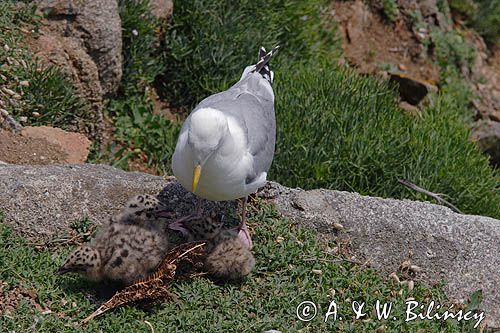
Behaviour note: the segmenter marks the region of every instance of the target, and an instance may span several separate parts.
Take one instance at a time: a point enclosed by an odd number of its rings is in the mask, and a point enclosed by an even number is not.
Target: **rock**
[[[68,0],[36,0],[35,3],[41,12],[46,15],[46,20],[40,29],[40,37],[31,39],[26,43],[45,64],[56,65],[73,82],[78,95],[90,103],[94,116],[91,122],[95,127],[90,129],[89,134],[98,136],[104,126],[102,113],[103,105],[103,97],[114,93],[118,88],[122,74],[122,40],[121,21],[119,16],[117,0],[100,0],[90,1]]]
[[[49,142],[45,139],[25,137],[18,133],[13,132],[0,129],[0,159],[11,164],[55,164],[64,163],[67,157],[67,153],[63,151],[60,146]]]
[[[404,266],[413,271],[415,276],[412,280],[421,283],[425,282],[433,284],[446,280],[445,291],[452,300],[463,302],[476,290],[482,289],[484,298],[482,305],[486,315],[485,322],[494,327],[500,326],[500,270],[500,221],[486,217],[456,214],[446,207],[422,202],[368,197],[353,193],[325,190],[307,191],[287,188],[275,183],[270,183],[258,195],[274,202],[278,211],[294,220],[301,226],[313,229],[327,237],[335,236],[349,238],[353,259],[368,263],[386,276]],[[17,232],[40,241],[52,237],[65,234],[69,223],[86,216],[96,221],[101,221],[117,211],[131,196],[140,193],[158,194],[161,190],[160,199],[171,209],[175,209],[179,217],[193,209],[194,196],[184,191],[178,183],[166,182],[163,178],[146,174],[121,171],[108,166],[86,164],[75,166],[24,166],[8,165],[0,167],[0,210],[4,211],[5,221]],[[211,203],[209,210],[216,206],[225,211],[228,203],[218,204]],[[340,233],[336,227],[340,223],[345,229]]]
[[[98,125],[102,123],[103,96],[103,92],[99,78],[99,71],[96,65],[90,56],[83,47],[80,40],[72,37],[66,37],[46,29],[42,29],[40,37],[29,44],[31,48],[42,62],[55,66],[60,69],[67,78],[71,80],[78,96],[89,102],[93,110],[93,121]]]
[[[419,108],[404,101],[402,101],[399,103],[399,107],[406,111],[409,115],[413,116],[417,116],[421,113],[420,112]]]
[[[494,111],[489,115],[491,120],[495,121],[496,122],[500,122],[500,109]]]
[[[5,215],[5,222],[11,225],[15,231],[39,242],[54,236],[63,236],[67,234],[67,227],[72,222],[87,217],[95,221],[103,221],[118,210],[131,196],[142,193],[157,194],[166,184],[163,178],[140,173],[133,173],[121,171],[108,166],[84,164],[84,165],[57,165],[45,166],[9,165],[0,167],[0,209]]]
[[[151,0],[150,3],[151,10],[151,14],[157,18],[162,19],[169,19],[171,16],[173,12],[173,1],[171,0]]]
[[[397,271],[401,263],[410,258],[413,265],[422,269],[417,275],[417,279],[434,285],[442,280],[447,282],[444,288],[447,295],[453,300],[464,302],[475,291],[482,289],[484,300],[482,307],[485,312],[485,322],[492,327],[500,327],[500,270],[500,255],[500,221],[487,217],[456,214],[446,207],[423,202],[368,197],[353,193],[328,190],[315,190],[307,191],[291,189],[272,183],[266,191],[273,196],[279,211],[302,225],[326,235],[336,234],[334,223],[341,223],[346,229],[345,237],[351,240],[353,259],[363,262],[368,261],[369,265],[385,274]]]
[[[22,127],[5,109],[0,108],[0,129],[3,129],[15,132],[21,131]]]
[[[472,132],[471,139],[476,142],[479,148],[484,152],[490,156],[490,160],[491,164],[497,167],[500,167],[500,122],[497,122],[489,120],[478,120],[474,125]]]
[[[50,30],[59,37],[74,38],[80,42],[99,70],[99,79],[104,94],[111,94],[115,92],[120,82],[122,74],[122,41],[121,22],[119,14],[117,0],[98,0],[90,1],[68,0],[36,0],[39,9],[46,13]]]
[[[421,0],[419,6],[420,4],[420,10],[423,16],[426,17],[436,15],[439,11],[438,7],[437,6],[437,0]]]
[[[428,91],[427,84],[418,80],[409,77],[405,75],[395,74],[391,74],[390,81],[396,82],[398,85],[399,94],[403,100],[413,105],[416,105],[427,95]]]
[[[91,141],[86,137],[83,134],[65,131],[61,129],[45,126],[41,126],[37,127],[27,126],[20,132],[24,137],[36,139],[43,139],[50,143],[57,145],[61,148],[63,152],[67,154],[64,162],[72,164],[81,164],[85,162],[89,152]]]

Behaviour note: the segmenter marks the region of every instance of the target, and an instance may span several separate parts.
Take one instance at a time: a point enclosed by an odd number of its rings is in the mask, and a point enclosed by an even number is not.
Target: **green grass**
[[[229,88],[241,74],[245,66],[256,62],[259,46],[264,46],[269,49],[279,44],[282,48],[273,63],[280,62],[285,59],[298,64],[306,62],[313,63],[317,67],[333,64],[341,52],[340,44],[336,37],[335,27],[330,19],[321,19],[328,13],[327,2],[322,0],[306,1],[299,0],[247,1],[236,2],[224,1],[185,1],[177,6],[173,15],[173,21],[165,39],[167,65],[163,85],[163,93],[171,104],[178,107],[193,107],[202,97]]]
[[[163,22],[153,17],[150,13],[148,0],[120,0],[118,3],[122,22],[123,40],[123,75],[118,95],[115,99],[107,101],[105,112],[112,121],[114,128],[114,140],[103,150],[95,147],[89,160],[95,163],[107,163],[125,170],[129,170],[129,161],[134,160],[140,160],[156,170],[160,174],[171,173],[170,160],[179,129],[179,125],[159,115],[155,114],[151,97],[151,89],[156,78],[165,70],[165,59],[160,46],[160,35],[164,26]]]
[[[122,21],[123,41],[124,46],[123,51],[123,75],[120,90],[121,96],[128,96],[144,94],[146,90],[162,72],[165,65],[165,61],[160,49],[160,32],[162,29],[163,23],[150,14],[149,5],[149,0],[118,0],[120,13],[120,17]]]
[[[396,0],[382,0],[382,10],[385,16],[388,18],[390,22],[395,22],[397,18],[399,15],[399,10],[398,5]]]
[[[51,66],[43,66],[23,44],[24,34],[20,29],[33,30],[32,34],[36,36],[41,18],[35,15],[35,7],[29,3],[23,5],[17,1],[8,0],[0,2],[0,65],[0,85],[10,89],[19,96],[10,98],[3,98],[6,110],[10,112],[18,121],[21,116],[27,117],[26,125],[48,125],[75,130],[84,130],[93,119],[88,103],[76,96],[72,85],[59,68]],[[28,86],[20,84],[27,81]]]
[[[466,23],[484,37],[487,42],[491,44],[496,44],[500,43],[500,0],[448,0],[449,6],[454,10],[464,16]]]
[[[0,223],[0,280],[7,282],[10,288],[18,287],[36,290],[36,302],[40,304],[42,309],[49,309],[53,313],[43,314],[28,302],[24,300],[13,314],[0,316],[0,331],[75,332],[121,331],[138,332],[150,331],[144,321],[150,322],[157,332],[260,332],[267,329],[276,329],[286,332],[329,332],[333,331],[352,332],[372,332],[380,326],[386,326],[385,332],[416,332],[420,329],[426,332],[472,332],[472,322],[439,321],[419,320],[405,323],[405,299],[412,297],[421,302],[435,301],[445,305],[450,305],[439,286],[430,288],[418,283],[412,291],[391,280],[382,277],[372,270],[355,265],[325,253],[325,246],[336,247],[333,241],[320,245],[312,232],[297,228],[286,219],[280,218],[271,206],[260,205],[258,211],[251,212],[250,223],[255,225],[254,238],[256,262],[256,270],[241,284],[216,285],[205,277],[173,284],[172,288],[182,300],[179,304],[162,304],[154,307],[152,311],[145,311],[135,306],[127,306],[107,313],[82,327],[77,324],[95,309],[87,295],[95,295],[94,286],[75,275],[56,276],[54,272],[71,249],[63,247],[37,251],[24,240],[12,234],[9,228]],[[295,313],[297,305],[306,299],[318,304],[318,317],[307,323],[298,320]],[[392,314],[397,320],[377,321],[371,311],[377,299],[383,302],[394,302]],[[333,298],[340,305],[339,314],[345,320],[335,321],[331,317],[325,324],[324,317]],[[366,302],[367,317],[355,320],[350,307],[351,301]],[[320,261],[307,261],[306,258],[320,258]],[[2,297],[6,297],[10,290],[4,290]],[[474,309],[476,305],[471,303],[468,309]],[[312,271],[320,269],[321,275]],[[283,238],[282,242],[277,241],[278,236]]]
[[[121,100],[111,102],[108,111],[114,116],[115,138],[113,146],[108,147],[112,156],[112,161],[114,165],[123,169],[127,169],[128,160],[145,157],[147,165],[155,167],[160,174],[171,173],[171,165],[170,160],[173,153],[180,128],[178,124],[171,121],[159,115],[154,115],[152,103],[145,100],[144,98],[131,96],[126,100]]]

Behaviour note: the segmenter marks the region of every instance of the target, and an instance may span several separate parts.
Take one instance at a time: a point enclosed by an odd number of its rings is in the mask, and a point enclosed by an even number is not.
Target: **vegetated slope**
[[[397,183],[398,178],[406,178],[431,191],[450,195],[452,202],[465,212],[500,217],[500,194],[496,188],[499,178],[489,166],[487,160],[468,140],[469,134],[462,121],[467,107],[461,104],[460,91],[451,87],[445,88],[434,97],[435,105],[425,109],[420,119],[410,118],[395,106],[393,88],[375,78],[361,76],[351,71],[340,70],[333,65],[339,48],[333,29],[323,17],[328,10],[324,1],[277,0],[234,3],[222,0],[217,2],[207,1],[184,1],[176,6],[172,25],[165,38],[167,63],[163,90],[170,102],[188,108],[207,95],[224,89],[237,80],[244,65],[255,62],[255,50],[261,45],[269,47],[279,43],[284,49],[274,60],[276,103],[278,130],[277,151],[270,178],[289,186],[308,188],[324,187],[359,192],[367,195],[388,197],[430,199],[410,192]]]

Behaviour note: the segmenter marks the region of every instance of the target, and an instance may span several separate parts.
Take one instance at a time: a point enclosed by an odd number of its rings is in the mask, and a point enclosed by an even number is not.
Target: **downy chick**
[[[199,240],[207,240],[207,256],[205,260],[205,268],[213,277],[229,280],[240,280],[249,274],[255,265],[255,260],[249,249],[239,237],[237,229],[223,230],[221,223],[207,217],[206,219],[194,220],[187,225],[190,231],[190,241]]]
[[[165,227],[165,225],[159,221],[163,218],[158,217],[158,213],[165,211],[165,206],[154,196],[144,194],[135,196],[129,199],[125,205],[125,208],[115,215],[110,218],[110,223],[117,223],[141,226],[147,228],[152,228],[156,229]]]
[[[167,236],[164,232],[165,228],[155,226],[150,203],[142,196],[144,200],[139,199],[133,202],[134,206],[130,207],[130,202],[116,217],[111,219],[111,223],[104,225],[91,242],[77,248],[67,259],[59,269],[57,273],[62,274],[69,272],[75,272],[79,273],[88,279],[96,282],[107,280],[129,285],[137,280],[145,277],[152,273],[168,251],[168,245]],[[134,199],[141,197],[137,195]]]

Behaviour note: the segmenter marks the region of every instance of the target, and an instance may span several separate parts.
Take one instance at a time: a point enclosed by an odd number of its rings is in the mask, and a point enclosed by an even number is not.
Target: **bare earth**
[[[64,163],[67,157],[67,155],[58,145],[52,144],[45,140],[45,139],[25,137],[19,134],[15,134],[9,131],[0,129],[0,161],[12,164],[53,164]]]

